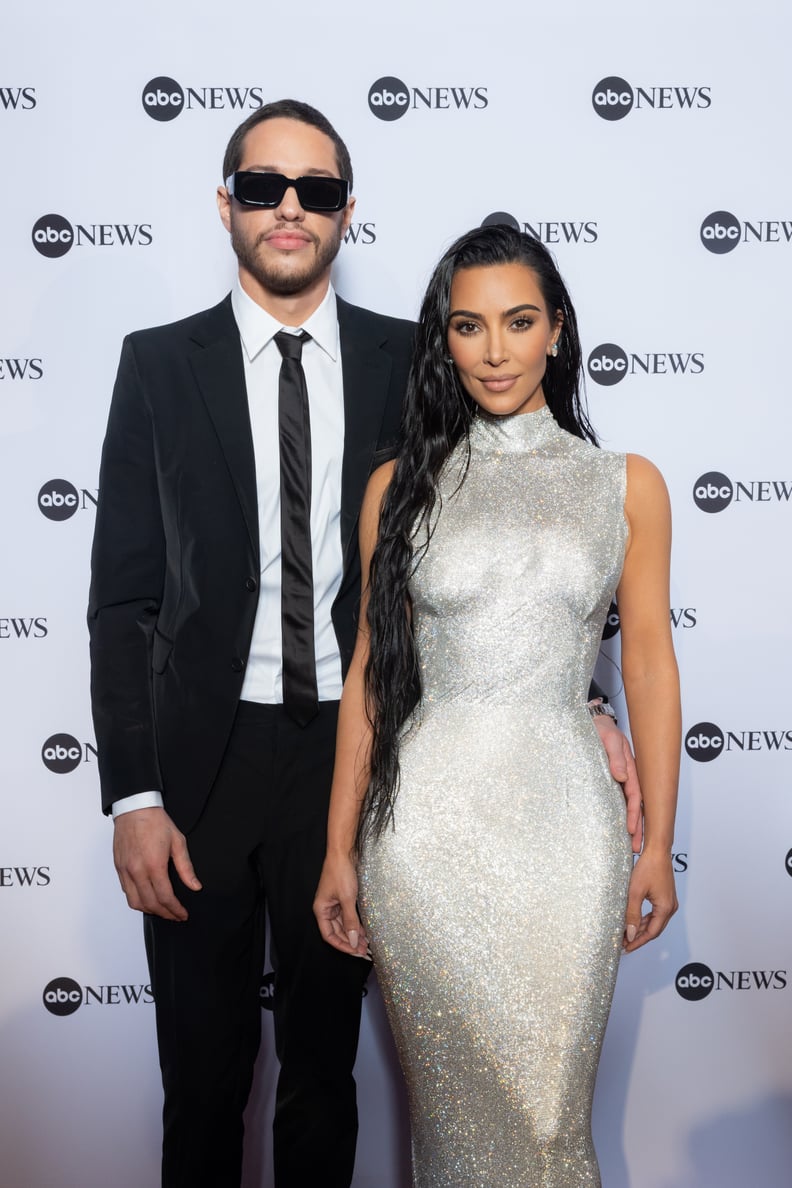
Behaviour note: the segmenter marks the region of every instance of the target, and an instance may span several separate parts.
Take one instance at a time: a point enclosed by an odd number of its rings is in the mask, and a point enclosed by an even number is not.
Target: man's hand
[[[640,853],[643,839],[642,798],[635,761],[630,745],[626,737],[611,717],[599,714],[593,717],[607,755],[613,778],[622,785],[627,807],[627,829],[632,839],[633,853]]]
[[[190,890],[197,891],[202,888],[190,860],[185,837],[176,827],[163,808],[156,807],[133,810],[116,817],[114,824],[114,863],[130,908],[159,916],[167,920],[182,921],[188,919],[188,912],[175,895],[168,873],[168,866],[171,859],[180,879]]]

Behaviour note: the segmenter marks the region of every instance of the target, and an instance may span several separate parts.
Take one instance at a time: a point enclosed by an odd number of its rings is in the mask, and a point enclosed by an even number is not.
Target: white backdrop
[[[84,619],[100,445],[122,335],[214,304],[229,288],[235,263],[214,207],[223,149],[233,127],[259,103],[290,94],[325,110],[349,144],[356,170],[357,220],[337,266],[336,285],[346,297],[394,315],[413,316],[431,265],[453,237],[497,211],[528,225],[553,248],[579,308],[592,416],[606,446],[648,454],[666,474],[676,515],[672,611],[683,684],[686,745],[675,853],[682,910],[660,942],[623,961],[596,1092],[595,1133],[606,1188],[731,1188],[788,1183],[792,1161],[790,757],[790,386],[787,361],[792,218],[788,143],[791,15],[786,3],[619,3],[487,7],[466,0],[372,4],[224,7],[198,0],[125,6],[48,0],[6,14],[0,71],[0,130],[5,165],[0,350],[2,565],[0,604],[2,755],[0,1058],[0,1148],[6,1188],[152,1188],[158,1181],[160,1091],[140,919],[126,909],[111,865],[111,826],[99,815]],[[359,1071],[362,1124],[355,1188],[402,1188],[408,1183],[403,1094],[375,988],[366,1001]],[[269,1184],[270,1030],[266,1015],[264,1048],[249,1120],[245,1188]],[[618,701],[618,669],[606,658],[600,677]],[[618,631],[603,650],[618,659]]]

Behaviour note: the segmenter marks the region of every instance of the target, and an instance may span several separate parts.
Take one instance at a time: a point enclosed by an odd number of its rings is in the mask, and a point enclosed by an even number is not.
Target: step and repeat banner
[[[231,286],[235,261],[214,205],[224,146],[234,126],[264,102],[288,95],[324,110],[347,141],[355,164],[357,207],[334,276],[343,296],[387,313],[413,317],[433,262],[456,235],[494,215],[532,232],[553,250],[572,291],[581,321],[591,415],[605,446],[647,454],[666,474],[676,517],[671,617],[682,676],[684,723],[680,808],[674,854],[681,910],[661,940],[623,961],[596,1092],[595,1137],[607,1188],[726,1188],[788,1184],[792,1165],[792,957],[791,668],[792,388],[789,373],[792,188],[787,145],[792,86],[787,57],[792,25],[788,4],[584,4],[482,7],[469,0],[334,7],[311,0],[296,9],[144,0],[112,11],[92,0],[63,5],[46,0],[6,16],[0,68],[0,128],[4,163],[0,353],[2,568],[0,587],[1,830],[0,1143],[4,1188],[152,1188],[158,1182],[160,1087],[140,917],[127,910],[111,864],[111,824],[101,816],[89,701],[85,612],[100,449],[122,335],[130,330],[178,318],[216,302]],[[404,1188],[410,1178],[404,1096],[374,978],[367,996],[359,1064],[361,1133],[355,1188]],[[269,1186],[272,1092],[271,981],[263,971],[264,1044],[248,1117],[245,1187]],[[598,676],[621,709],[618,609],[611,608]]]

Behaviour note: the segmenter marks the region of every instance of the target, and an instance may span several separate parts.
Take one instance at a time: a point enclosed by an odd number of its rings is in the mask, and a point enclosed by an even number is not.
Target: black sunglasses
[[[345,179],[320,175],[315,175],[289,178],[282,174],[272,172],[238,171],[224,181],[228,191],[241,205],[272,208],[279,204],[288,188],[294,187],[300,204],[304,210],[316,212],[336,212],[342,210],[347,204],[349,196],[349,182]]]

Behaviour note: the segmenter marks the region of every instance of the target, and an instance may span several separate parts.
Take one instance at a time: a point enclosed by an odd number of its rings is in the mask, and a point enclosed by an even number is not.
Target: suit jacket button
[[[231,662],[231,669],[235,672],[241,672],[244,668],[245,665],[243,660],[238,657],[234,657]]]
[[[248,591],[253,592],[257,589],[257,580],[253,577],[248,577],[245,584]]]

